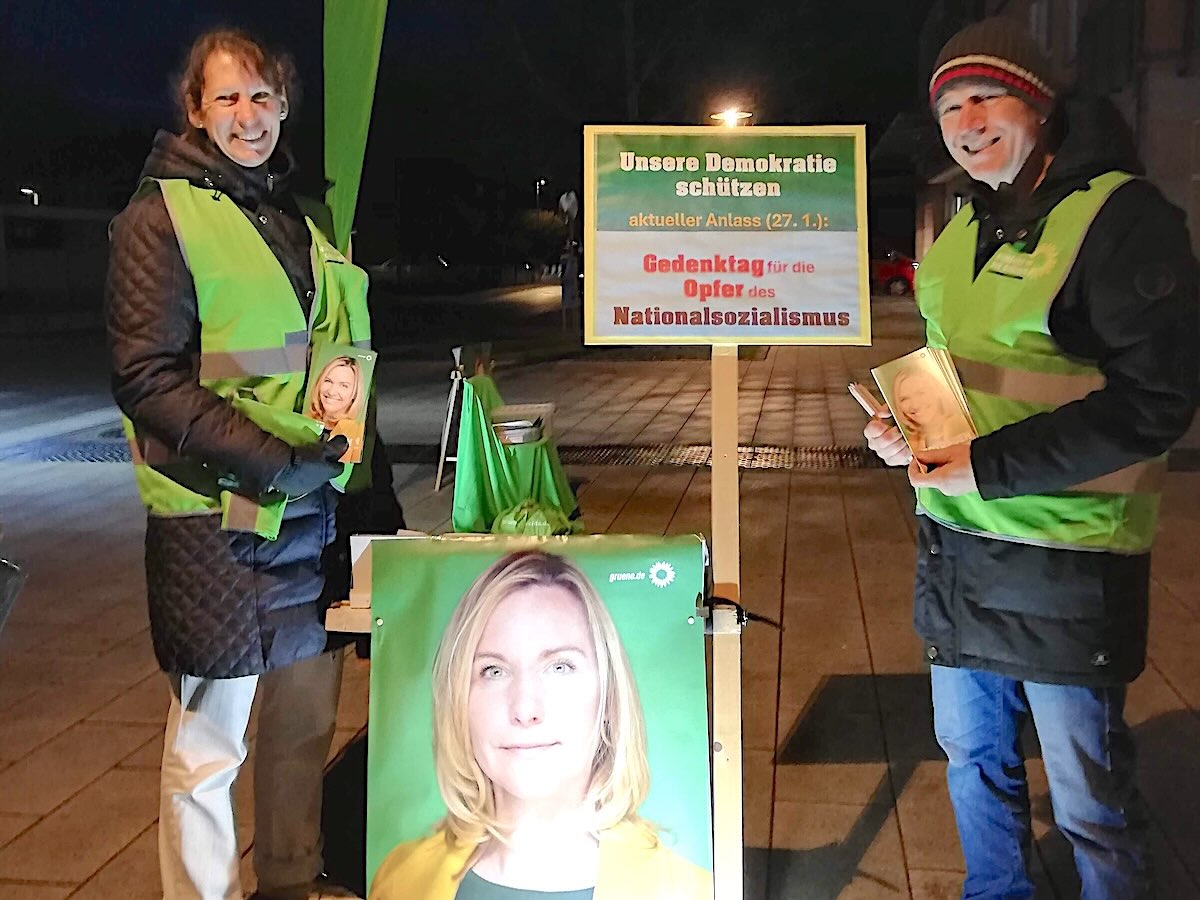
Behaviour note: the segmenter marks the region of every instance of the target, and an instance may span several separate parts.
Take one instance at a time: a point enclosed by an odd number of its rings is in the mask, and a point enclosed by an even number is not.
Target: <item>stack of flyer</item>
[[[538,441],[550,433],[555,404],[545,403],[531,403],[529,404],[508,404],[497,407],[491,413],[491,422],[493,430],[501,442],[507,444],[524,444]]]
[[[943,349],[925,347],[871,370],[902,434],[913,452],[942,448],[969,441],[978,435],[962,386],[949,352]]]
[[[540,417],[532,420],[522,419],[493,423],[494,430],[501,442],[507,444],[521,444],[534,442],[542,439],[542,421]]]

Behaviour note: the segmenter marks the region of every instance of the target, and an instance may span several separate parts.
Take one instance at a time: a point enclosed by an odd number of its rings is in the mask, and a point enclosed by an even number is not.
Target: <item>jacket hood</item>
[[[1104,173],[1116,170],[1138,175],[1144,174],[1144,168],[1138,159],[1132,135],[1115,106],[1107,98],[1076,98],[1066,100],[1047,124],[1049,145],[1054,157],[1042,181],[1030,196],[1022,198],[1014,193],[1010,185],[1002,185],[996,190],[981,182],[971,181],[969,191],[975,208],[986,218],[991,215],[1012,223],[1041,218],[1069,194],[1086,186],[1090,180]]]
[[[226,193],[241,206],[253,208],[267,196],[283,190],[294,168],[291,154],[281,143],[267,163],[254,168],[246,168],[229,159],[203,135],[195,139],[160,130],[156,135],[142,170],[141,178],[185,179],[195,186]]]
[[[1058,131],[1054,158],[1041,185],[1036,189],[1035,194],[1057,195],[1057,199],[1101,174],[1116,170],[1138,175],[1144,174],[1144,168],[1138,159],[1132,135],[1115,106],[1107,99],[1068,101],[1054,125]]]

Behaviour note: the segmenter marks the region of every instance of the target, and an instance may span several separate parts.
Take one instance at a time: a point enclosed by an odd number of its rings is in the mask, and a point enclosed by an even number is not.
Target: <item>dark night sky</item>
[[[555,193],[578,183],[581,123],[625,121],[622,0],[393,0],[389,11],[365,176],[365,191],[390,201],[395,158],[446,158],[482,174],[519,183],[547,176]],[[244,26],[295,53],[306,86],[296,145],[309,171],[319,166],[321,1],[317,0],[213,0],[179,3],[168,0],[9,0],[0,11],[0,102],[8,128],[0,145],[1,186],[6,196],[18,179],[53,168],[48,152],[76,138],[76,155],[96,152],[133,179],[153,128],[173,125],[168,80],[196,33],[217,23]],[[709,0],[635,0],[641,58],[664,49],[661,63],[640,94],[642,121],[695,123],[727,100],[748,104],[760,123],[867,122],[875,138],[896,112],[916,100],[915,37],[929,1],[830,3],[766,0],[752,3]]]

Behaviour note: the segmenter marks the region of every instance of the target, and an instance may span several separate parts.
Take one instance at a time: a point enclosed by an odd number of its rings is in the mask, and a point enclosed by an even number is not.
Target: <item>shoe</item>
[[[309,896],[309,900],[365,900],[351,890],[321,877],[314,882],[313,892]]]
[[[322,876],[315,880],[311,886],[285,889],[280,892],[270,893],[256,892],[248,897],[247,900],[364,900],[358,894],[333,882]]]

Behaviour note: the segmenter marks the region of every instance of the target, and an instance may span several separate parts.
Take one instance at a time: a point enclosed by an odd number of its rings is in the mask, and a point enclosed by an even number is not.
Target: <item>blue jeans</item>
[[[1030,898],[1035,894],[1028,872],[1031,843],[1029,795],[1019,737],[1025,720],[1032,715],[1041,746],[1056,824],[1072,845],[1081,884],[1081,900],[1133,900],[1152,896],[1146,813],[1135,783],[1134,740],[1123,718],[1125,687],[1097,688],[1025,682],[988,672],[934,665],[931,671],[935,735],[949,759],[947,781],[967,870],[962,896],[966,900]]]

